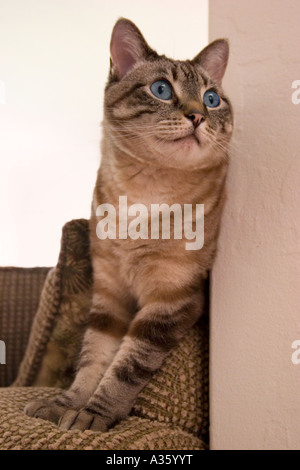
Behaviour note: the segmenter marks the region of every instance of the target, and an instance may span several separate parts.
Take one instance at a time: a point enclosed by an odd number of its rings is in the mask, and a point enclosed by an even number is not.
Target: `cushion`
[[[37,310],[40,294],[48,272],[50,268],[28,268],[6,267],[0,267],[0,340],[4,341],[6,346],[6,365],[0,365],[0,386],[7,386],[11,384],[16,377],[20,363],[24,355],[33,319]]]
[[[32,399],[52,397],[60,391],[53,388],[31,387],[0,388],[0,421],[1,425],[0,440],[0,450],[7,450],[163,450],[205,450],[205,445],[199,438],[177,427],[171,426],[152,419],[132,416],[123,421],[107,433],[95,433],[91,431],[65,431],[60,429],[53,423],[34,418],[27,417],[23,412],[25,404]]]
[[[5,433],[0,432],[0,448],[13,448],[2,446],[15,446],[14,448],[51,448],[56,445],[61,446],[52,448],[67,448],[77,441],[80,448],[87,448],[94,443],[96,448],[103,449],[201,449],[206,448],[208,433],[208,330],[205,318],[189,332],[167,358],[164,363],[138,397],[130,417],[108,432],[97,436],[89,431],[63,431],[51,423],[27,417],[23,414],[24,405],[34,397],[51,396],[59,392],[58,388],[65,388],[69,386],[74,377],[76,359],[79,352],[87,314],[91,300],[92,272],[89,251],[89,237],[88,220],[78,220],[67,223],[63,230],[61,250],[57,266],[49,272],[43,289],[39,306],[32,329],[26,353],[13,388],[0,390],[0,421],[6,429]],[[46,437],[49,433],[53,438],[53,442]],[[17,433],[13,433],[12,429],[20,429]],[[23,386],[35,386],[28,388]]]
[[[43,289],[38,310],[33,325],[27,349],[14,385],[18,386],[37,385],[67,388],[71,383],[74,377],[76,359],[79,352],[87,314],[91,300],[92,270],[89,252],[89,233],[88,220],[80,219],[67,223],[62,229],[61,249],[57,265],[49,273]]]

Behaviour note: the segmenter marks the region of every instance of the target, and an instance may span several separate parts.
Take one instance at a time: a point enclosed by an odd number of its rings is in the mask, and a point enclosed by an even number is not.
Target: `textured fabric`
[[[106,433],[98,433],[74,431],[63,431],[51,423],[41,420],[27,417],[22,410],[31,399],[50,397],[60,393],[60,389],[41,387],[16,387],[0,389],[0,450],[11,449],[88,449],[111,450],[131,449],[172,450],[199,450],[207,448],[208,413],[208,373],[208,353],[207,326],[203,324],[193,328],[167,358],[160,370],[155,374],[150,382],[140,394],[132,411],[131,416]]]
[[[52,268],[48,274],[43,288],[39,305],[32,327],[26,352],[20,367],[19,373],[13,385],[18,386],[23,386],[31,385],[38,370],[48,343],[53,328],[53,324],[58,313],[58,309],[60,301],[60,279],[57,272],[57,269]]]
[[[34,387],[26,388],[0,388],[0,421],[1,425],[0,440],[0,450],[117,450],[203,450],[207,447],[200,439],[176,427],[172,427],[158,421],[131,416],[106,433],[95,433],[91,431],[63,431],[53,424],[42,420],[28,417],[23,413],[23,408],[28,401],[38,398],[54,397],[60,391],[56,389]]]
[[[19,386],[35,385],[40,386],[51,386],[67,388],[73,380],[77,355],[80,351],[81,341],[91,298],[92,272],[89,251],[89,235],[88,220],[80,219],[69,222],[63,227],[60,253],[58,263],[46,281],[42,293],[39,308],[36,315],[27,350],[18,375],[14,385]]]
[[[131,414],[135,416],[156,421],[171,426],[179,427],[185,431],[201,437],[205,442],[207,438],[208,420],[208,353],[207,326],[204,324],[196,326],[183,338],[179,344],[170,354],[164,362],[162,366],[154,375],[151,380],[139,395],[134,406]]]
[[[204,323],[194,327],[181,341],[177,347],[173,350],[145,388],[139,395],[132,412],[135,415],[156,420],[162,423],[177,426],[206,440],[208,429],[208,354],[207,327]]]
[[[48,272],[50,268],[26,268],[0,267],[0,340],[4,341],[6,345],[6,365],[0,365],[0,386],[7,386],[11,384],[17,375],[18,368],[23,357],[27,343],[33,319],[38,306],[41,290]]]

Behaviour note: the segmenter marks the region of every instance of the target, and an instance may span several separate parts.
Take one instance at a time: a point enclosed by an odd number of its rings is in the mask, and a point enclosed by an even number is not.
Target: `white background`
[[[39,265],[55,265],[58,255],[62,224],[73,218],[89,217],[92,193],[100,160],[99,144],[101,135],[100,125],[102,112],[103,89],[107,78],[109,62],[109,45],[111,30],[118,17],[124,16],[134,21],[141,30],[149,44],[159,52],[179,59],[192,58],[207,44],[208,32],[208,0],[163,0],[140,1],[134,0],[0,0],[0,265],[30,266]]]

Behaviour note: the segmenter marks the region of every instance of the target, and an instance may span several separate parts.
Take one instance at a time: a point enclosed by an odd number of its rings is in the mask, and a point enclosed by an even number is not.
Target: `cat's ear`
[[[114,26],[112,33],[110,46],[111,60],[111,76],[117,76],[118,79],[122,79],[127,72],[133,68],[135,64],[141,61],[146,60],[147,56],[155,54],[150,48],[146,42],[138,28],[131,21],[121,17]]]
[[[228,60],[229,54],[229,42],[225,39],[217,39],[211,43],[200,52],[193,60],[193,64],[201,66],[207,73],[211,79],[215,81],[216,83],[221,84],[226,68]]]

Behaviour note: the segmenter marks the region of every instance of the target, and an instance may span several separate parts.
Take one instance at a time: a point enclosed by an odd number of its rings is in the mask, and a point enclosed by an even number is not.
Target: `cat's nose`
[[[201,123],[204,119],[203,115],[199,112],[197,111],[191,111],[187,114],[185,114],[185,117],[191,121],[193,122],[194,128],[197,128]]]

